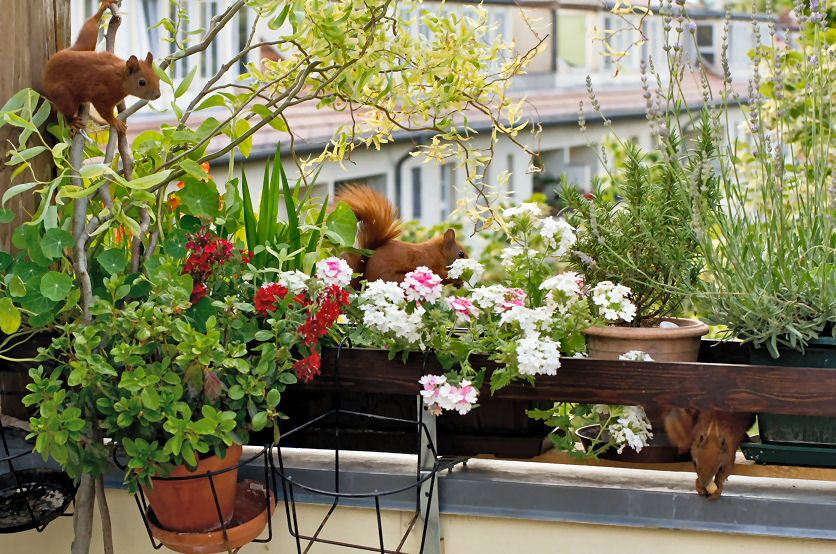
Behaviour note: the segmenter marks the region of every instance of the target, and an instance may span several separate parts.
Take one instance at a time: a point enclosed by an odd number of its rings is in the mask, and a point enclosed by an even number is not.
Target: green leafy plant
[[[253,254],[252,263],[257,267],[264,267],[272,263],[287,271],[294,270],[310,273],[323,248],[333,249],[338,252],[347,251],[361,252],[353,248],[357,224],[355,214],[343,203],[339,203],[328,213],[328,197],[320,199],[311,196],[311,187],[304,186],[302,177],[290,188],[280,157],[280,148],[278,144],[271,168],[269,158],[265,167],[259,207],[256,213],[246,176],[242,173],[241,190],[243,201],[243,227],[247,247]],[[287,217],[285,221],[278,218],[278,208],[281,204],[285,206]]]
[[[573,269],[592,281],[612,280],[628,286],[632,292],[631,299],[636,307],[636,315],[628,324],[635,327],[656,325],[661,318],[676,315],[688,293],[682,291],[697,280],[703,264],[692,222],[690,183],[682,179],[669,158],[656,153],[644,154],[634,143],[617,143],[624,164],[609,171],[610,195],[599,180],[593,180],[591,194],[582,194],[572,186],[564,185],[560,192],[567,206],[565,217],[576,229],[578,241],[567,254],[567,259]],[[674,130],[666,136],[662,146],[674,157],[681,148],[681,141]],[[717,202],[718,196],[715,181],[707,180],[703,189],[703,203],[709,205]],[[705,141],[707,125],[700,127],[700,139]]]
[[[205,231],[189,236],[189,255],[183,265],[163,255],[148,274],[130,278],[119,273],[104,280],[108,298],[98,297],[92,308],[95,317],[89,326],[74,321],[59,327],[61,334],[42,356],[59,364],[51,374],[34,368],[25,404],[38,406],[38,415],[30,420],[37,449],[44,457],[51,456],[74,478],[85,472],[96,475],[108,469],[108,452],[118,446],[127,458],[126,482],[132,491],[157,475],[166,476],[174,465],[195,466],[198,455],[213,453],[222,455],[230,444],[247,444],[251,433],[270,427],[277,433],[277,420],[285,416],[277,408],[287,385],[314,377],[319,367],[318,342],[335,322],[348,294],[328,279],[296,279],[286,287],[274,284],[260,288],[245,281],[247,256]],[[92,434],[111,438],[108,448],[88,448],[86,437]],[[147,283],[147,296],[131,301],[131,290]]]

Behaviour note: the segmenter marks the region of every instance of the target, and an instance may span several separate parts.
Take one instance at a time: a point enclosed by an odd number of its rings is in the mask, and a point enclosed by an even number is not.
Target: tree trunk
[[[50,55],[70,45],[70,0],[3,0],[0,27],[0,58],[3,62],[3,70],[0,74],[0,107],[18,91],[24,88],[40,90],[43,67]],[[36,206],[34,195],[26,192],[10,200],[5,206],[17,214],[16,220],[7,224],[0,224],[0,249],[7,251],[12,250],[11,238],[14,229],[29,218]],[[7,141],[11,138],[16,140],[19,130],[10,126],[4,126],[0,131],[0,196],[12,185],[31,181],[31,174],[25,172],[15,178],[14,183],[10,182],[11,175],[15,168],[4,165],[8,155]],[[48,152],[31,161],[40,180],[49,180],[53,169],[52,159]]]

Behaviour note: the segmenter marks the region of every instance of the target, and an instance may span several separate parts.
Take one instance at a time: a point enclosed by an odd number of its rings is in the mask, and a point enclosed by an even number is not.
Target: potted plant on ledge
[[[751,363],[762,365],[783,365],[836,369],[836,190],[833,179],[834,148],[833,89],[836,67],[832,54],[833,13],[814,3],[797,5],[793,13],[801,31],[793,45],[773,43],[757,47],[750,55],[762,70],[754,75],[754,93],[743,110],[746,117],[740,141],[725,140],[714,145],[713,155],[705,160],[718,169],[711,176],[720,180],[725,201],[721,206],[695,202],[700,220],[701,242],[708,270],[700,299],[711,322],[726,325],[732,335],[750,344]],[[836,418],[758,414],[761,443],[750,451],[758,460],[798,464],[808,464],[804,450],[821,444],[836,445]],[[796,450],[785,449],[784,445],[798,445]]]

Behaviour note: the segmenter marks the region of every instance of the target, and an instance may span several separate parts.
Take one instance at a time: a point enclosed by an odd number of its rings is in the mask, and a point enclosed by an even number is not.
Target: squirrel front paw
[[[111,126],[116,130],[117,134],[124,136],[126,134],[126,130],[127,126],[124,122],[118,119],[114,119],[111,123]]]
[[[77,117],[72,117],[66,122],[70,127],[76,131],[80,131],[85,128],[85,125],[81,118]]]

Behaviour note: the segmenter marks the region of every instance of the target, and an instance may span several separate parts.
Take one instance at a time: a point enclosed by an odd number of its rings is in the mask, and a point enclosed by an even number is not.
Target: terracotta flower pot
[[[679,318],[667,318],[663,320],[674,323],[679,327],[673,328],[647,327],[621,327],[617,326],[599,327],[591,327],[585,330],[589,358],[608,359],[618,359],[620,355],[632,350],[638,350],[649,354],[654,361],[665,362],[693,362],[697,360],[701,337],[708,332],[708,327],[703,323],[695,320]]]
[[[220,529],[221,527],[209,478],[204,475],[208,472],[218,472],[238,464],[243,450],[241,445],[233,445],[228,448],[224,459],[213,456],[199,461],[196,470],[190,471],[184,466],[179,466],[174,469],[167,479],[152,479],[152,488],[143,490],[160,525],[168,530],[190,532],[202,532]],[[233,517],[238,468],[212,476],[212,480],[224,520],[224,524],[228,524]],[[204,474],[202,478],[175,480],[171,477],[190,477]]]

